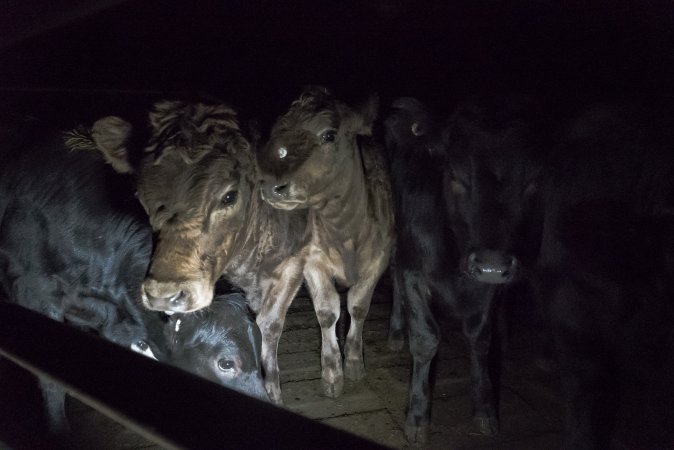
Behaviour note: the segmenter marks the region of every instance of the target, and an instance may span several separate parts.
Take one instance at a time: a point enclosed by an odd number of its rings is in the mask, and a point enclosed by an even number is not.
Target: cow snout
[[[279,198],[284,199],[288,197],[289,190],[289,186],[286,182],[286,184],[278,184],[273,186],[272,188],[272,192],[273,196]]]
[[[518,263],[517,258],[499,251],[487,250],[480,250],[470,253],[468,258],[467,271],[468,275],[475,280],[483,283],[492,284],[502,284],[507,283],[513,280],[516,274],[518,267]]]
[[[152,310],[181,312],[185,312],[187,308],[187,294],[182,290],[180,290],[166,294],[161,294],[155,295],[144,286],[143,291],[143,298],[145,306]]]
[[[273,180],[267,179],[262,181],[261,188],[262,199],[272,202],[281,201],[288,199],[290,190],[288,183],[281,182],[278,180]]]
[[[146,279],[142,286],[142,297],[144,306],[151,310],[181,312],[186,312],[191,309],[190,300],[191,295],[187,287],[177,283],[162,282],[152,279]]]

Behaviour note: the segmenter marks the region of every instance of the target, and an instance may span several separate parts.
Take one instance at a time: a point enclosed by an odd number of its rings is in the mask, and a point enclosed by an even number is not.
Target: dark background
[[[203,94],[218,97],[265,123],[283,111],[305,84],[325,84],[347,100],[362,98],[369,92],[378,91],[385,106],[397,96],[410,95],[419,97],[441,109],[449,109],[454,100],[476,93],[516,90],[537,95],[555,108],[566,108],[591,101],[620,98],[671,99],[674,68],[674,7],[672,1],[518,1],[481,0],[433,1],[399,0],[343,1],[315,0],[262,1],[256,0],[89,0],[5,0],[0,7],[0,112],[20,112],[49,118],[65,125],[111,113],[136,114],[157,98],[180,97]]]

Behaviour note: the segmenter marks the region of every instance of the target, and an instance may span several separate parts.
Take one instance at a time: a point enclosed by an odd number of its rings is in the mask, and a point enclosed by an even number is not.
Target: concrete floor
[[[320,332],[310,300],[301,297],[295,300],[289,314],[279,347],[279,364],[281,369],[283,394],[286,407],[308,417],[367,438],[391,448],[402,449],[410,448],[404,437],[403,428],[411,359],[406,348],[398,353],[391,352],[386,345],[389,312],[390,288],[384,282],[377,290],[364,331],[367,378],[360,383],[346,382],[342,397],[333,400],[322,395],[320,383]],[[556,374],[541,370],[536,364],[527,332],[514,330],[505,355],[500,383],[500,433],[492,438],[471,433],[470,400],[467,353],[460,331],[450,323],[437,360],[430,437],[425,449],[557,449],[561,441],[561,409]],[[73,448],[90,449],[122,449],[159,448],[158,446],[73,399],[69,399],[68,411],[73,428]]]

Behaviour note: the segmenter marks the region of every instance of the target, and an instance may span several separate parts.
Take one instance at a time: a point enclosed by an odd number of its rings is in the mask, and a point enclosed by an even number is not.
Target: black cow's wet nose
[[[284,198],[288,196],[289,190],[289,185],[287,184],[278,184],[280,185],[275,185],[272,189],[272,191],[275,197],[277,197]]]
[[[513,280],[517,270],[517,259],[513,256],[499,251],[487,250],[478,250],[471,253],[468,258],[467,271],[470,276],[477,281],[490,284],[500,284],[507,283]]]

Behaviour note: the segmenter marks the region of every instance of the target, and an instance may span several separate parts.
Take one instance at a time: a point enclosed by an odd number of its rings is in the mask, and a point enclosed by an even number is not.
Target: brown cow
[[[388,264],[394,235],[390,185],[380,147],[373,144],[366,136],[370,136],[378,101],[373,97],[360,112],[337,100],[326,88],[310,87],[293,103],[286,114],[278,118],[272,129],[270,139],[258,155],[258,164],[263,175],[262,191],[264,199],[276,208],[290,210],[308,208],[312,233],[304,274],[322,331],[322,378],[325,395],[332,397],[340,396],[343,386],[342,362],[335,332],[335,325],[340,315],[340,298],[333,281],[349,288],[347,302],[351,323],[344,350],[345,360],[344,372],[347,378],[357,380],[364,378],[362,330],[375,286]]]
[[[235,111],[225,105],[169,101],[158,103],[150,114],[151,140],[138,165],[133,166],[126,147],[132,126],[118,118],[108,117],[97,121],[92,130],[93,141],[117,170],[137,172],[138,197],[145,208],[157,237],[154,252],[142,292],[144,305],[153,310],[189,312],[209,306],[213,298],[214,284],[221,275],[244,291],[262,332],[262,353],[266,387],[273,401],[281,403],[281,395],[276,354],[286,312],[301,284],[308,236],[307,211],[288,212],[276,210],[263,201],[259,195],[254,153],[251,143],[241,133]]]

